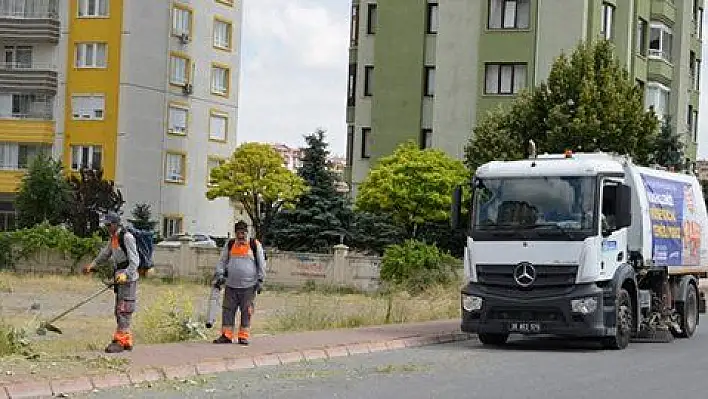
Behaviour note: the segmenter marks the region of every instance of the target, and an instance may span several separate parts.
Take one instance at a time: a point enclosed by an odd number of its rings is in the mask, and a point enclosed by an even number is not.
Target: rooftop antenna
[[[528,146],[529,154],[529,158],[532,159],[536,159],[537,157],[537,148],[536,144],[533,140],[529,140],[529,148]]]

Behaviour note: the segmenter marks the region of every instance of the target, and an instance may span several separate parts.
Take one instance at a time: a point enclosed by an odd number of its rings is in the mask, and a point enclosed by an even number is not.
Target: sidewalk
[[[47,397],[129,385],[166,379],[185,379],[195,376],[258,367],[269,366],[339,357],[463,340],[469,339],[468,335],[460,332],[460,320],[451,320],[409,324],[297,333],[253,338],[250,346],[230,345],[216,345],[209,342],[201,343],[182,343],[155,345],[137,345],[134,351],[111,356],[130,359],[131,368],[128,373],[117,372],[109,375],[87,376],[69,380],[29,381],[0,387],[0,398]],[[213,330],[216,338],[218,330]]]

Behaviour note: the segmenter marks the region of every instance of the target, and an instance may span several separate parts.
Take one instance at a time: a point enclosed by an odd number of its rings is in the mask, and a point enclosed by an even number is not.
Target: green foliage
[[[26,259],[44,249],[55,250],[70,257],[75,262],[70,273],[76,273],[78,269],[78,262],[88,256],[94,256],[100,248],[102,241],[98,234],[88,238],[78,237],[64,227],[58,226],[53,226],[45,222],[34,227],[8,232],[0,233],[0,249],[6,254],[5,267],[11,266],[15,260]]]
[[[282,156],[268,144],[262,143],[251,142],[243,144],[236,149],[229,160],[212,170],[210,176],[210,187],[205,194],[210,201],[217,198],[228,198],[233,202],[242,204],[253,224],[258,239],[262,240],[269,225],[273,218],[283,207],[290,206],[306,191],[305,183],[301,178],[284,167]]]
[[[26,330],[16,328],[7,324],[2,320],[0,320],[0,358],[15,355],[21,355],[27,357],[32,357],[34,354],[29,341],[26,336]]]
[[[100,230],[100,215],[109,211],[119,212],[124,203],[121,192],[115,188],[115,182],[103,179],[103,170],[82,169],[78,178],[72,174],[69,178],[69,183],[71,190],[71,196],[66,219],[74,234],[80,237],[90,237]]]
[[[418,293],[434,285],[446,285],[457,279],[457,272],[459,268],[459,261],[449,254],[441,251],[434,245],[430,245],[414,240],[406,240],[403,244],[387,247],[381,262],[380,275],[381,280],[391,285],[404,287],[408,292]]]
[[[664,167],[673,167],[678,169],[682,167],[684,145],[681,141],[678,135],[673,133],[671,126],[670,117],[667,117],[665,121],[661,125],[661,129],[656,141],[653,162]]]
[[[306,252],[327,252],[335,245],[339,243],[342,237],[346,237],[351,215],[351,211],[346,197],[335,189],[336,178],[329,168],[327,144],[324,131],[319,130],[305,137],[308,146],[303,150],[302,166],[297,173],[308,186],[308,191],[297,200],[293,209],[284,209],[274,217],[272,226],[269,230],[269,242],[273,244],[282,250]]]
[[[529,92],[520,94],[507,109],[495,109],[479,122],[466,148],[466,164],[472,170],[491,160],[513,160],[525,157],[528,140],[534,139],[540,152],[561,153],[567,149],[586,152],[602,151],[629,154],[637,163],[645,164],[652,160],[658,128],[658,120],[652,111],[645,111],[642,92],[614,56],[611,41],[580,43],[569,57],[562,53],[553,64],[548,80]]]
[[[17,211],[17,227],[22,228],[31,227],[45,221],[51,224],[58,224],[64,221],[65,212],[68,205],[69,195],[69,186],[63,175],[61,162],[55,160],[41,152],[30,164],[28,171],[22,179],[15,201],[15,207]]]
[[[141,341],[147,343],[161,343],[180,342],[206,338],[201,328],[202,323],[193,319],[194,307],[192,301],[175,290],[167,290],[136,316],[136,330],[140,336]]]
[[[132,224],[134,228],[142,230],[154,231],[156,226],[158,222],[151,219],[151,208],[149,204],[141,203],[143,204],[136,204],[131,213],[133,218],[128,220]]]
[[[389,214],[381,213],[356,212],[353,217],[352,222],[350,227],[348,244],[354,249],[377,256],[382,256],[386,248],[391,245],[403,243],[407,236],[405,229],[397,225]]]
[[[465,183],[468,179],[468,172],[463,163],[448,156],[444,152],[434,149],[421,150],[414,142],[408,142],[400,145],[392,155],[381,158],[361,185],[356,201],[357,210],[374,213],[387,213],[391,215],[396,224],[405,228],[410,237],[415,237],[417,226],[429,221],[444,221],[449,219],[450,213],[452,194],[456,186]]]

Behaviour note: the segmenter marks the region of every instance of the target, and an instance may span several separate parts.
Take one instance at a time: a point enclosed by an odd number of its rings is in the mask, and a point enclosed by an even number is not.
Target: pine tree
[[[131,213],[133,218],[128,221],[137,229],[150,231],[154,231],[157,221],[151,219],[151,208],[149,204],[141,204],[136,204]]]
[[[653,162],[664,167],[670,167],[678,169],[682,168],[683,150],[684,146],[678,135],[673,133],[670,123],[670,119],[668,118],[661,124],[661,129],[656,141],[656,146]]]
[[[318,252],[326,252],[334,245],[338,244],[346,237],[351,218],[351,211],[347,200],[344,194],[337,192],[335,186],[336,178],[329,168],[328,155],[329,157],[328,144],[325,140],[325,131],[319,130],[305,137],[308,146],[303,150],[302,164],[297,173],[309,187],[309,191],[298,199],[293,209],[286,209],[282,211],[274,218],[269,237],[269,242],[282,250]]]

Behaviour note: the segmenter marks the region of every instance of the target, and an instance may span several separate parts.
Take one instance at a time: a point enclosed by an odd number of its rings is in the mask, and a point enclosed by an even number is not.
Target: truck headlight
[[[463,294],[462,299],[462,305],[464,310],[468,312],[479,311],[482,307],[483,299],[480,297],[469,295]]]
[[[573,313],[578,313],[587,315],[595,312],[597,308],[597,299],[594,297],[587,297],[583,298],[571,300],[571,309]]]

